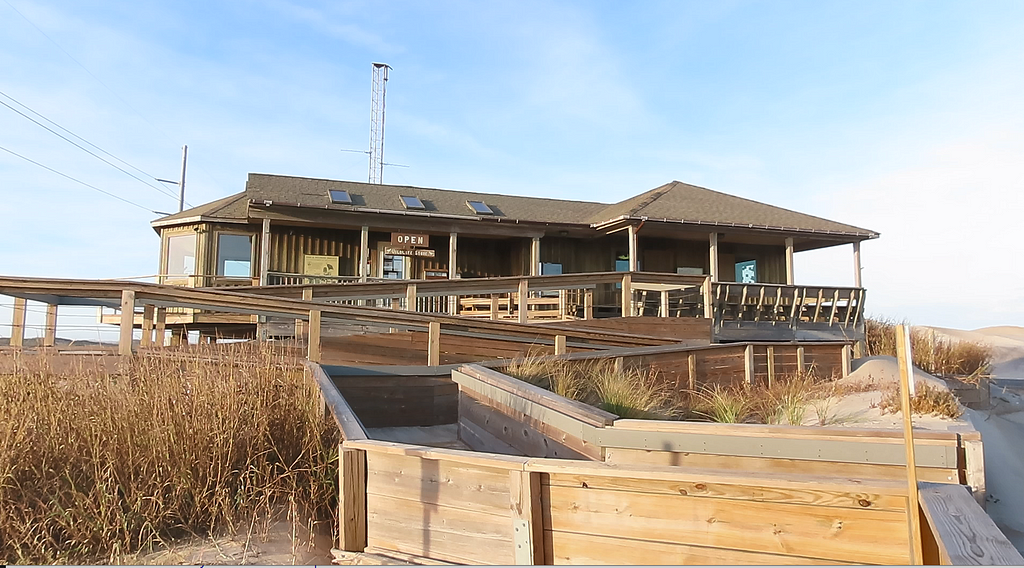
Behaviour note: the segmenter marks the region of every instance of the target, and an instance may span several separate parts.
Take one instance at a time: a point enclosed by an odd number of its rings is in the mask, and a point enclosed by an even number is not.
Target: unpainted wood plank
[[[865,563],[902,564],[908,561],[906,535],[901,530],[906,516],[901,512],[861,510],[803,505],[744,501],[677,495],[658,495],[594,489],[544,486],[544,495],[550,510],[550,529],[615,537],[631,538],[777,554],[788,554],[841,561]]]
[[[427,366],[436,366],[440,364],[440,323],[435,321],[429,323],[428,329],[427,362]]]
[[[460,417],[458,425],[459,429],[459,439],[472,450],[478,452],[520,456],[524,455],[524,453],[500,440],[485,429],[465,417]]]
[[[1024,559],[1021,555],[990,518],[972,498],[963,486],[922,483],[920,490],[921,509],[937,545],[942,565],[1023,565]]]
[[[14,302],[11,329],[10,346],[16,348],[22,348],[24,344],[26,323],[27,301],[25,298],[15,297]]]
[[[134,322],[135,294],[135,290],[123,290],[121,296],[121,306],[119,344],[119,355],[124,356],[131,356],[133,353],[133,332]]]
[[[921,526],[918,487],[917,462],[915,458],[915,451],[910,398],[911,387],[912,361],[911,357],[909,329],[903,325],[896,325],[896,338],[897,356],[900,378],[900,388],[901,410],[903,421],[904,443],[906,454],[906,473],[909,490],[909,500],[907,514],[907,521],[911,550],[911,564],[923,564],[923,554],[921,536]]]
[[[454,463],[458,463],[503,469],[522,469],[528,458],[514,456],[491,454],[486,454],[470,451],[435,448],[374,440],[354,440],[344,442],[344,446],[373,452],[421,457],[425,459],[448,460]]]
[[[512,564],[514,560],[512,525],[507,505],[503,515],[434,505],[417,500],[404,499],[380,495],[367,494],[368,544],[379,548],[392,548],[386,544],[391,543],[395,550],[436,559],[451,559],[479,564]]]
[[[980,434],[975,432],[976,436],[967,437],[961,433],[961,441],[964,451],[965,465],[965,482],[970,488],[975,499],[983,509],[986,503],[987,492],[984,459],[984,450]]]
[[[307,358],[313,362],[320,362],[321,358],[321,320],[322,314],[321,310],[314,309],[309,311],[308,350]]]
[[[360,552],[366,547],[367,537],[366,494],[367,472],[366,451],[339,447],[339,540],[340,547],[344,550],[352,552]]]
[[[897,430],[876,428],[835,427],[747,424],[736,424],[684,421],[629,419],[618,418],[612,426],[617,429],[644,430],[654,432],[681,432],[708,435],[723,435],[768,438],[790,438],[824,440],[844,440],[855,439],[862,442],[893,444],[903,446],[903,433]],[[958,443],[957,432],[941,431],[915,431],[915,443],[920,446],[933,446],[956,447]]]
[[[544,530],[541,494],[541,474],[536,472],[518,471],[508,471],[510,503],[512,518],[515,563],[519,565],[546,565],[544,551],[543,534]]]
[[[841,476],[845,478],[899,480],[905,480],[905,467],[901,465],[875,464],[738,456],[611,448],[606,448],[606,463],[618,464],[678,466],[737,471],[748,471]],[[959,473],[958,469],[944,468],[918,467],[920,481],[959,484]]]
[[[552,559],[552,564],[567,565],[834,565],[843,563],[831,561],[786,555],[750,552],[728,548],[717,548],[671,543],[559,531],[545,531],[545,554]]]
[[[732,500],[800,504],[857,509],[885,510],[903,512],[906,506],[906,495],[898,495],[892,486],[886,487],[890,493],[874,493],[871,486],[874,480],[853,480],[844,488],[835,487],[844,480],[816,476],[821,482],[821,487],[815,487],[814,482],[801,485],[793,483],[783,483],[769,475],[748,480],[734,479],[726,472],[707,470],[707,476],[689,475],[690,479],[667,480],[663,479],[652,479],[639,471],[632,476],[607,476],[583,473],[549,473],[546,485],[565,487],[579,487],[630,492],[672,495],[688,495],[696,497],[713,497]],[[863,489],[857,481],[870,486]],[[795,476],[787,476],[790,481]]]
[[[463,390],[459,402],[459,412],[460,420],[465,419],[480,427],[503,443],[511,446],[527,456],[538,457],[553,457],[569,459],[599,459],[600,448],[586,444],[580,439],[523,413],[510,408],[496,401]]]
[[[58,304],[47,304],[46,319],[44,335],[43,347],[54,347],[56,343],[56,333],[58,309]]]
[[[454,462],[447,460],[435,460],[409,456],[369,452],[367,459],[366,493],[421,501],[426,504],[491,513],[497,515],[509,515],[509,470]]]

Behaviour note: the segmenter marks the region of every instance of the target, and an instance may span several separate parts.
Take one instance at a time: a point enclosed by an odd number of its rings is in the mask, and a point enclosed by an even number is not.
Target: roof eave
[[[737,229],[744,229],[763,230],[821,236],[829,236],[855,238],[866,240],[878,238],[880,234],[872,231],[864,232],[839,231],[753,224],[731,223],[726,222],[657,218],[653,218],[646,216],[636,216],[623,215],[598,223],[591,223],[591,227],[597,230],[602,230],[624,222],[637,221],[645,222],[649,221],[699,226],[722,227]]]

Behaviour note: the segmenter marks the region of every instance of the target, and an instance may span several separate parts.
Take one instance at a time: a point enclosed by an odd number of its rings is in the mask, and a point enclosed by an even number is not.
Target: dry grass
[[[976,382],[984,374],[988,372],[992,351],[987,347],[977,343],[965,341],[950,341],[937,338],[930,330],[911,327],[911,347],[914,366],[932,375],[944,375],[966,378],[968,382]],[[900,322],[888,319],[868,318],[865,322],[867,351],[870,356],[881,355],[896,356],[895,326]]]
[[[750,387],[733,386],[725,387],[715,383],[695,393],[693,398],[694,406],[694,413],[713,422],[726,423],[743,423],[749,420],[755,407]]]
[[[305,379],[296,361],[266,348],[234,345],[209,347],[196,355],[184,353],[177,359],[137,358],[114,373],[85,369],[58,376],[39,368],[0,375],[0,554],[7,563],[48,563],[115,562],[126,554],[148,550],[177,537],[257,530],[252,524],[256,518],[270,518],[283,509],[309,508],[317,518],[333,521],[332,508],[336,493],[337,429],[323,415],[316,386]]]
[[[957,399],[951,392],[931,385],[922,381],[916,381],[915,386],[915,395],[910,400],[912,414],[933,415],[954,419],[959,418],[963,411]],[[902,412],[899,387],[894,385],[886,388],[878,405],[883,414],[896,414]]]

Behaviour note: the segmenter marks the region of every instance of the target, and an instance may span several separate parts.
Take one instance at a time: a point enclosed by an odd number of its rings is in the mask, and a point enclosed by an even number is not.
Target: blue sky
[[[386,183],[614,202],[675,179],[880,231],[883,238],[863,245],[869,313],[958,328],[1024,324],[1024,290],[1019,231],[1024,202],[1024,48],[1024,2],[513,2],[54,2],[2,0],[0,7],[0,91],[152,176],[177,179],[182,143],[190,149],[187,201],[196,205],[242,190],[248,172],[365,180],[366,156],[341,150],[368,148],[370,62],[383,61],[393,66],[387,91],[386,161],[410,166],[385,169]],[[0,146],[144,206],[129,206],[0,151],[0,274],[100,278],[154,274],[159,244],[147,210],[173,211],[175,200],[91,157],[7,109],[0,106]],[[796,255],[798,284],[852,284],[851,250],[848,246]],[[10,299],[0,299],[0,336],[8,333]],[[70,324],[86,326],[74,332],[95,335],[89,310]]]

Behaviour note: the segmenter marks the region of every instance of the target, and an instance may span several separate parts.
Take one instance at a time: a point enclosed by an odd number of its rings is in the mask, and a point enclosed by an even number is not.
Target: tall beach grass
[[[298,361],[266,346],[238,345],[194,347],[170,357],[137,357],[111,372],[90,365],[56,374],[48,370],[44,360],[24,358],[17,361],[17,371],[0,374],[0,559],[8,563],[56,563],[111,562],[180,537],[254,530],[256,518],[268,522],[284,508],[294,511],[298,507],[327,524],[335,520],[337,429],[323,414],[316,385],[305,379]]]
[[[911,327],[911,345],[913,364],[918,368],[932,375],[944,375],[968,378],[969,382],[977,379],[988,371],[992,353],[987,346],[975,342],[950,340],[939,338],[929,329]],[[896,357],[896,342],[895,327],[900,323],[895,320],[883,318],[866,318],[865,323],[865,340],[868,356],[883,355]]]

